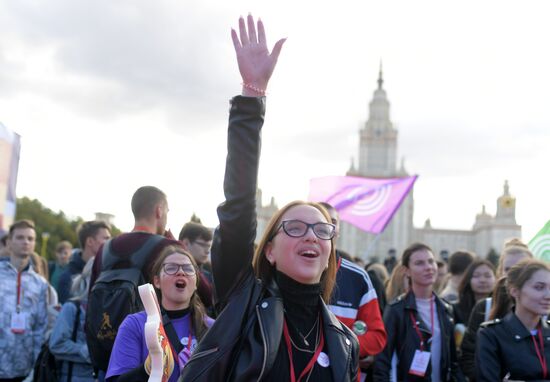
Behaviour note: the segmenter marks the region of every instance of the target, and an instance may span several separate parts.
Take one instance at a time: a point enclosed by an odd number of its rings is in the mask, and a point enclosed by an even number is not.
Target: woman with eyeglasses
[[[426,244],[416,243],[405,249],[401,258],[401,262],[410,281],[410,290],[387,305],[383,317],[388,336],[386,346],[376,359],[374,365],[374,381],[430,381],[435,382],[466,381],[458,366],[454,336],[454,315],[452,306],[439,298],[434,292],[434,286],[437,276],[437,264],[432,250]]]
[[[249,15],[247,20],[239,19],[239,34],[233,30],[232,35],[243,83],[243,95],[233,98],[230,110],[228,136],[228,150],[224,183],[225,202],[218,207],[219,226],[214,237],[211,259],[219,308],[223,309],[183,371],[180,381],[356,381],[358,368],[358,344],[355,335],[330,312],[326,305],[335,283],[336,269],[334,238],[335,229],[326,210],[318,204],[299,201],[292,202],[276,212],[267,226],[254,254],[257,221],[255,207],[260,147],[260,131],[263,124],[265,108],[265,89],[285,40],[279,40],[270,54],[267,48],[263,23],[257,22]]]
[[[197,266],[192,256],[178,246],[168,246],[161,253],[152,268],[153,282],[163,317],[163,323],[174,354],[178,348],[178,353],[173,355],[174,362],[165,366],[173,369],[168,381],[177,381],[181,372],[198,343],[213,322],[205,313],[205,309],[196,292],[198,283],[197,272]],[[105,380],[121,382],[130,381],[135,382],[148,381],[150,368],[150,364],[144,331],[147,316],[144,310],[126,317],[119,328],[113,348]],[[177,340],[181,344],[174,344]]]

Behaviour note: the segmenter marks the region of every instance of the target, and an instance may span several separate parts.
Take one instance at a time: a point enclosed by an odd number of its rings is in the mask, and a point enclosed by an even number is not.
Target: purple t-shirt
[[[107,381],[111,377],[123,374],[143,364],[148,356],[148,351],[144,334],[144,328],[147,317],[146,313],[144,311],[129,315],[124,320],[120,326],[113,347],[106,376]],[[181,318],[171,320],[177,334],[184,347],[183,353],[187,349],[189,332],[190,315],[188,314]],[[174,359],[174,369],[169,379],[169,382],[177,382],[180,375],[180,370],[177,359]],[[197,345],[197,340],[193,334],[190,351],[193,352]],[[208,317],[206,319],[206,324],[209,328],[214,321]]]

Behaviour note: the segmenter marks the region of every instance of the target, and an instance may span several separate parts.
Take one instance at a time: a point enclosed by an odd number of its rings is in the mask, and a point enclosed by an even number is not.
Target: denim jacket
[[[79,304],[80,315],[77,330],[76,342],[72,340],[73,329],[77,311],[77,306],[70,300],[63,305],[56,322],[49,341],[49,346],[52,353],[58,361],[62,361],[61,372],[61,381],[65,381],[67,377],[69,361],[73,362],[72,382],[79,382],[94,381],[93,376],[93,370],[86,341],[86,336],[84,331],[85,315],[85,306]]]

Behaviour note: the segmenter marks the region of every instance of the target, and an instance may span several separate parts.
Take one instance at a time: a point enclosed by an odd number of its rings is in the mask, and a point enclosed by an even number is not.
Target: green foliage
[[[66,240],[72,243],[73,247],[79,247],[78,238],[76,233],[78,226],[84,221],[80,216],[73,220],[69,220],[63,211],[57,213],[46,207],[42,203],[36,199],[32,200],[26,197],[17,198],[16,220],[25,219],[32,220],[35,224],[37,237],[36,252],[42,255],[42,249],[44,244],[47,246],[44,248],[47,260],[53,260],[55,256],[54,254],[56,245],[62,240]],[[111,231],[113,236],[119,235],[120,230],[113,226]]]
[[[491,249],[487,255],[487,260],[491,262],[495,267],[495,269],[498,265],[499,260],[500,256],[493,247]]]

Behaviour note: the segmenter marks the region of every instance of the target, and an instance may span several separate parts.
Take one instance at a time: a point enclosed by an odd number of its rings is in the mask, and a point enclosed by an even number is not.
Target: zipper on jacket
[[[214,348],[202,351],[198,353],[192,355],[192,360],[206,356],[213,353],[217,352],[220,349],[217,347]]]
[[[267,345],[265,337],[264,327],[263,327],[258,305],[256,305],[256,311],[260,328],[264,350],[262,369],[261,370],[258,379],[258,381],[260,381],[265,371],[267,360],[267,351],[268,353]]]

